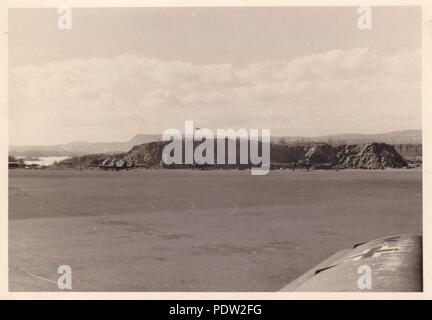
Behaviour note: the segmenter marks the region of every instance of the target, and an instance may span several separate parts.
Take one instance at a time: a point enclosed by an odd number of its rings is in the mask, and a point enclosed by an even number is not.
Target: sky
[[[359,14],[356,7],[288,7],[256,8],[116,8],[72,9],[72,30],[61,30],[57,27],[58,9],[9,9],[9,140],[12,145],[40,145],[59,144],[74,141],[102,142],[107,141],[126,141],[136,134],[160,134],[167,128],[177,128],[183,131],[185,120],[192,120],[197,127],[213,129],[222,128],[271,129],[272,136],[313,136],[340,133],[374,133],[421,128],[421,12],[419,7],[372,7],[372,30],[360,30],[357,25]]]

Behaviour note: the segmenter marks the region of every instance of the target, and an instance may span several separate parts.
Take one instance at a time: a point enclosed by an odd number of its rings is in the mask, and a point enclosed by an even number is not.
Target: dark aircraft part
[[[423,290],[422,264],[422,237],[418,235],[397,235],[378,239],[362,244],[357,244],[353,248],[340,251],[330,257],[295,280],[280,290],[282,291],[313,292],[419,292]]]

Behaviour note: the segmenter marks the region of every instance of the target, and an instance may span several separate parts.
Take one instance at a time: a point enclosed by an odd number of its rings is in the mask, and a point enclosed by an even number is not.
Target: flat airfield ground
[[[73,291],[276,291],[335,252],[372,239],[400,233],[422,233],[422,170],[383,170],[305,171],[272,171],[266,176],[251,176],[250,171],[224,170],[205,171],[195,170],[144,170],[122,171],[28,170],[9,170],[9,287],[11,291],[57,291],[57,270],[60,265],[69,265],[72,269]]]

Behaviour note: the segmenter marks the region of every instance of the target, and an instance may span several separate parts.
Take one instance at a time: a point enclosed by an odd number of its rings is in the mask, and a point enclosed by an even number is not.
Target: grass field
[[[422,217],[421,170],[395,170],[295,171],[272,171],[268,176],[251,176],[249,171],[145,170],[112,172],[102,171],[9,170],[9,285],[11,291],[57,291],[58,265],[71,265],[73,277],[73,290],[80,291],[276,291],[301,274],[338,250],[349,247],[356,243],[398,233],[422,233]]]

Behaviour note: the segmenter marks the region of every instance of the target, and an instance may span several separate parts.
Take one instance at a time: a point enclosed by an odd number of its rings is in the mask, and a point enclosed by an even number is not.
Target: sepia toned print
[[[17,8],[8,10],[9,160],[9,291],[208,292],[423,292],[422,243],[422,8],[415,6],[278,7],[138,8],[76,8],[65,6],[56,8]]]

